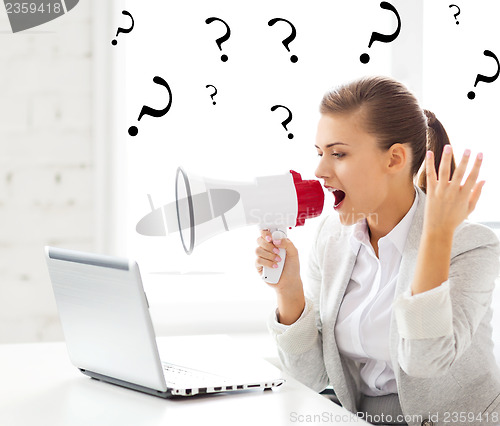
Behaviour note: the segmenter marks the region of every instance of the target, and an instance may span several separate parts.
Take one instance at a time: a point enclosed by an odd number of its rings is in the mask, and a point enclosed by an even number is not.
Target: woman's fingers
[[[481,194],[482,189],[485,183],[485,181],[481,181],[481,182],[476,183],[473,189],[469,200],[468,213],[469,215],[474,210],[477,203]]]
[[[258,245],[258,249],[257,250],[261,249],[266,252],[272,253],[279,254],[279,249],[275,246],[271,236],[270,234],[268,235],[263,236],[265,237],[259,237],[257,241]]]
[[[272,236],[269,230],[262,230],[261,235],[257,240],[258,246],[255,251],[257,258],[255,262],[256,269],[260,274],[262,271],[262,267],[264,266],[272,268],[277,266],[277,264],[282,260],[279,254],[279,250],[273,243]]]
[[[264,239],[266,241],[270,242],[272,238],[271,236],[271,232],[267,229],[264,229],[260,231],[261,235],[260,238]],[[258,241],[259,243],[259,238]]]
[[[434,156],[432,152],[428,152],[426,158],[426,164],[427,192],[434,195],[436,188],[440,188],[438,196],[441,197],[447,194],[447,197],[458,197],[466,203],[463,207],[467,209],[467,215],[473,211],[479,199],[485,181],[477,182],[483,158],[483,154],[479,153],[476,158],[470,172],[467,176],[463,185],[461,184],[466,174],[466,170],[470,159],[471,151],[466,149],[460,162],[454,172],[451,180],[449,180],[449,174],[451,169],[452,155],[452,150],[450,145],[446,145],[443,150],[443,154],[438,171],[439,179],[438,178],[433,164]]]
[[[446,145],[443,150],[443,154],[439,166],[439,179],[435,172],[434,163],[434,154],[428,150],[426,158],[427,185],[432,187],[439,182],[444,183],[450,182],[456,187],[461,187],[461,183],[464,177],[470,157],[471,151],[466,149],[459,164],[456,168],[451,179],[449,177],[453,155],[451,145]],[[475,162],[463,186],[465,191],[470,192],[476,183],[482,162],[483,154],[479,153],[476,158]]]
[[[262,259],[273,263],[281,261],[281,259],[279,255],[279,250],[275,249],[271,252],[262,248],[263,247],[258,247],[256,250],[256,254],[260,260],[261,259]],[[269,266],[267,263],[265,266]]]
[[[425,164],[426,172],[426,181],[427,191],[433,191],[437,182],[437,177],[434,162],[434,153],[431,151],[427,151],[426,158],[426,166]]]
[[[476,182],[479,175],[480,168],[482,164],[483,154],[479,153],[476,157],[474,164],[471,171],[464,184],[464,185],[463,189],[468,193],[473,190],[473,187],[475,189]]]
[[[452,152],[452,146],[448,144],[444,146],[439,168],[439,181],[447,183],[450,179],[450,174],[452,158],[453,157]]]
[[[428,152],[426,158],[427,197],[426,206],[425,226],[434,231],[439,229],[443,232],[454,231],[459,224],[473,211],[479,199],[485,181],[477,182],[483,156],[479,153],[470,172],[467,176],[466,171],[470,157],[470,151],[466,150],[451,179],[449,177],[452,161],[452,149],[447,145],[444,150],[437,174],[433,163],[434,155]],[[466,175],[465,183],[460,184]]]
[[[267,230],[262,230],[261,232],[261,236],[257,239],[257,243],[259,247],[261,247],[264,249],[272,252],[275,247],[273,243],[272,242],[272,238],[271,233]]]
[[[451,182],[456,186],[460,186],[463,178],[465,174],[470,156],[471,151],[468,149],[466,149],[459,164],[456,168],[453,174]]]

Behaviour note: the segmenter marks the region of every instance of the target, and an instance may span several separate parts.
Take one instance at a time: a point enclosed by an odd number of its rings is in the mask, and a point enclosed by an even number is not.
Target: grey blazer
[[[435,425],[465,424],[469,425],[500,424],[500,371],[495,361],[491,336],[491,297],[499,270],[500,245],[496,236],[489,228],[464,221],[456,230],[453,241],[449,278],[442,286],[450,286],[445,296],[428,303],[426,297],[408,296],[414,274],[424,216],[425,194],[418,188],[420,197],[403,253],[393,306],[390,333],[390,352],[397,383],[401,407],[409,425],[420,425],[423,419],[431,419]],[[280,358],[284,367],[290,374],[318,392],[331,385],[342,405],[352,412],[356,412],[360,400],[359,383],[359,365],[339,353],[335,339],[334,329],[338,312],[356,260],[356,255],[350,250],[349,239],[354,227],[341,226],[336,214],[326,217],[319,227],[304,283],[307,302],[301,318],[285,330],[276,323],[275,317],[269,321],[269,327],[276,340]]]

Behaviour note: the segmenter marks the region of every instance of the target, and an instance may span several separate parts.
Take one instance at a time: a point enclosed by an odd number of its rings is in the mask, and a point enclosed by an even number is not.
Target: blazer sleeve
[[[499,271],[500,244],[495,234],[489,229],[480,225],[465,223],[455,232],[448,280],[435,289],[412,296],[409,290],[398,297],[393,306],[399,335],[398,358],[401,367],[408,375],[423,378],[435,377],[446,373],[469,347],[480,324],[483,320],[491,304],[492,294]]]
[[[305,276],[304,291],[306,299],[306,306],[300,318],[290,326],[285,326],[277,322],[276,313],[272,314],[268,323],[268,327],[276,342],[279,356],[285,371],[295,378],[314,390],[320,392],[328,386],[329,382],[324,363],[323,356],[322,335],[321,322],[319,312],[319,300],[322,277],[320,261],[321,256],[318,250],[320,236],[325,220],[323,220],[318,228],[310,254]]]

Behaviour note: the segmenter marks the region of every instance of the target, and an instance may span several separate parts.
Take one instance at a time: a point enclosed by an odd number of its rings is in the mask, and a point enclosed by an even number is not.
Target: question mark
[[[399,15],[397,11],[394,6],[387,2],[383,1],[379,4],[381,8],[392,11],[396,16],[398,21],[398,25],[396,30],[393,34],[387,35],[381,34],[376,32],[372,32],[372,33],[368,47],[369,49],[374,41],[379,41],[386,43],[391,42],[397,38],[400,32],[401,28],[401,20]],[[360,56],[360,61],[364,64],[369,63],[370,57],[366,52]]]
[[[479,81],[482,81],[487,83],[491,83],[495,81],[498,77],[500,73],[500,63],[498,59],[494,53],[488,50],[486,50],[482,53],[486,56],[488,56],[494,58],[497,64],[497,70],[495,74],[491,77],[486,76],[479,74],[477,75],[474,86],[475,88]],[[467,97],[472,100],[475,98],[475,92],[471,91],[467,93]]]
[[[216,105],[216,103],[213,99],[213,97],[217,94],[217,90],[215,86],[211,85],[207,85],[206,88],[211,87],[212,87],[216,90],[215,91],[214,93],[210,95],[213,102],[213,105]]]
[[[128,11],[124,10],[123,9],[122,14],[125,15],[129,16],[132,20],[132,26],[128,29],[126,29],[119,27],[117,31],[116,36],[118,36],[120,32],[121,33],[130,33],[134,27],[134,20],[132,16]],[[117,44],[117,40],[115,39],[113,40],[112,40],[111,44],[115,46]]]
[[[215,17],[211,17],[206,19],[206,24],[209,24],[215,21],[219,21],[223,23],[226,27],[226,31],[225,35],[221,37],[216,40],[217,46],[218,46],[220,51],[222,51],[221,47],[222,43],[228,40],[230,36],[231,32],[229,27],[226,22],[221,19]],[[225,62],[228,60],[228,56],[224,54],[221,57],[221,61]]]
[[[164,109],[160,110],[156,110],[145,105],[142,107],[138,120],[139,122],[144,115],[149,115],[155,117],[161,117],[166,114],[169,110],[171,106],[172,102],[172,93],[170,88],[167,82],[162,78],[156,75],[153,79],[154,83],[164,86],[168,90],[169,96],[169,100],[168,104]],[[138,134],[138,130],[136,126],[131,126],[128,130],[129,136],[135,136]]]
[[[287,20],[286,19],[278,18],[273,18],[275,19],[271,19],[268,23],[269,26],[273,26],[276,22],[281,21],[283,21],[287,23],[291,26],[292,30],[292,31],[291,35],[282,41],[283,46],[284,45],[288,52],[290,52],[288,45],[295,39],[296,35],[296,30],[293,24]],[[295,55],[291,55],[290,59],[292,63],[296,63],[298,61],[298,57]]]
[[[457,26],[459,23],[456,17],[460,14],[460,10],[459,6],[453,4],[448,6],[450,7],[448,8],[454,7],[452,6],[457,7],[458,11],[458,12],[454,14],[454,17],[456,21]]]
[[[285,129],[286,130],[288,130],[286,126],[286,125],[290,123],[292,119],[292,114],[290,110],[286,107],[282,105],[273,105],[275,106],[271,107],[271,111],[275,111],[278,108],[285,108],[288,112],[289,114],[288,118],[281,123]],[[294,135],[291,133],[288,134],[288,139],[293,139]]]

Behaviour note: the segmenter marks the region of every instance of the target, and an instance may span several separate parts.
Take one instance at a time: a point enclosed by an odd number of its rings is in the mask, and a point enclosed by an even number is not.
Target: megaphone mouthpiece
[[[319,216],[322,212],[324,201],[324,193],[319,181],[315,180],[302,180],[301,175],[293,170],[290,170],[294,183],[297,196],[298,213],[297,216],[296,226],[303,226],[305,223],[305,219]]]

